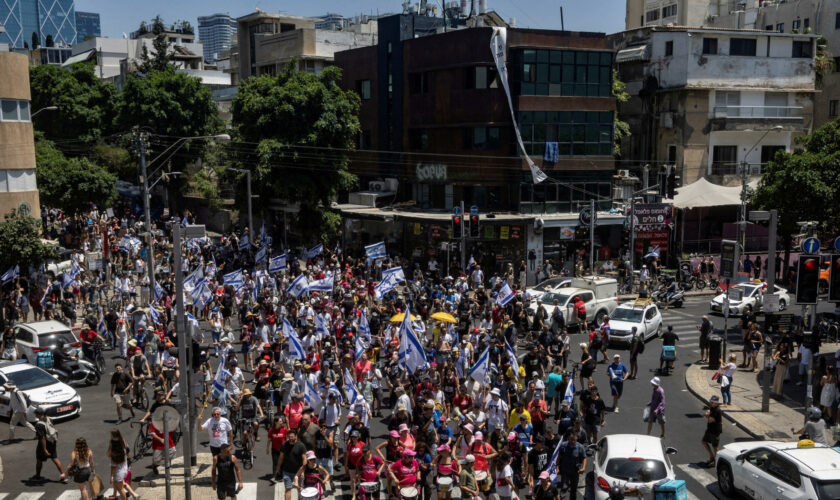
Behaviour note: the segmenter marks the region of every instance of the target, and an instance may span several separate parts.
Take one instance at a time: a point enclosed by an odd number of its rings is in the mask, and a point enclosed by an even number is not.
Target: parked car
[[[553,277],[545,280],[534,287],[526,289],[526,291],[532,299],[540,299],[545,293],[558,291],[563,288],[571,287],[572,279],[568,277]]]
[[[763,441],[750,441],[748,442],[736,442],[723,446],[717,454],[716,467],[719,487],[726,496],[735,497],[740,491],[751,498],[797,500],[813,499],[818,500],[835,500],[840,498],[840,453],[838,449],[816,444],[811,441],[793,442]]]
[[[594,453],[595,500],[608,500],[610,489],[614,484],[621,488],[630,487],[637,487],[642,484],[652,485],[664,479],[671,480],[675,479],[674,469],[667,455],[677,454],[677,449],[669,447],[663,451],[661,439],[652,436],[632,434],[616,434],[603,437],[596,445],[592,445]],[[643,469],[647,469],[651,474],[650,480],[646,482],[639,481],[639,472]]]
[[[37,353],[68,344],[78,344],[79,340],[68,326],[55,320],[19,324],[14,327],[14,332],[19,358],[36,365]]]
[[[660,335],[662,327],[662,316],[657,306],[650,299],[637,299],[637,300],[620,304],[610,315],[610,345],[629,345],[632,338],[632,328],[636,326],[638,334],[642,335],[645,341]]]
[[[562,288],[558,291],[545,293],[538,301],[532,301],[527,310],[529,317],[534,318],[540,301],[550,318],[555,308],[553,302],[557,300],[567,326],[572,327],[577,326],[578,322],[574,307],[575,298],[579,297],[584,301],[587,314],[587,322],[600,325],[618,305],[617,290],[617,281],[610,278],[587,277],[573,279],[569,287]]]
[[[4,384],[11,382],[28,397],[31,403],[31,408],[40,407],[44,409],[47,415],[54,419],[63,419],[78,415],[82,410],[81,399],[75,389],[59,381],[43,369],[31,365],[22,360],[9,362],[0,362],[0,415],[4,416],[8,415],[10,401],[9,396],[3,388]],[[31,421],[35,420],[34,413],[29,411],[26,418]]]
[[[731,287],[729,291],[729,316],[741,316],[748,307],[754,312],[758,312],[762,309],[763,296],[766,291],[766,283],[740,283]],[[710,303],[710,309],[712,313],[723,314],[723,306],[726,293],[723,293],[713,298]],[[785,310],[790,301],[790,297],[786,290],[778,286],[774,285],[775,292],[779,297],[779,306],[780,310]]]

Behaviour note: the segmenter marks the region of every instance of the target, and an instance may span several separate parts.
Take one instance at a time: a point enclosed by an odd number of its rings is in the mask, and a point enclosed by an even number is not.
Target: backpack
[[[639,339],[639,341],[637,349],[637,354],[643,354],[645,349],[645,342],[643,337]]]

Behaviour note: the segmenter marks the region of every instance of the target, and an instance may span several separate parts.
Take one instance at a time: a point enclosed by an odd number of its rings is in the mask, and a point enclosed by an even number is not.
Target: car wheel
[[[595,320],[596,324],[600,327],[603,324],[607,314],[605,310],[601,310],[596,313]]]
[[[662,324],[660,323],[657,327],[655,334],[657,338],[661,337],[661,332]]]
[[[786,309],[786,302],[784,299],[780,299],[779,303],[779,307],[782,311]]]
[[[732,470],[729,464],[726,462],[721,461],[719,464],[717,469],[718,485],[724,495],[728,497],[734,496],[735,490],[733,481]]]

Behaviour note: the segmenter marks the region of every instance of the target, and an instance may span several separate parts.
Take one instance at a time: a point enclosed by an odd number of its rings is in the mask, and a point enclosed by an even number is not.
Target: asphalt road
[[[700,442],[706,424],[703,418],[704,406],[685,388],[684,375],[686,367],[699,359],[698,324],[702,315],[708,311],[709,296],[690,297],[683,308],[663,311],[664,325],[672,324],[680,339],[677,346],[678,361],[672,374],[661,377],[666,394],[666,435],[663,445],[677,448],[678,453],[672,457],[678,479],[686,479],[691,498],[708,499],[720,497],[713,470],[697,466],[708,458]],[[117,425],[131,445],[136,434],[136,428],[131,428],[128,422],[117,423],[114,405],[109,396],[108,375],[99,386],[77,388],[83,400],[83,412],[78,418],[57,424],[59,438],[58,449],[60,458],[66,467],[75,438],[85,436],[93,452],[99,473],[107,483],[109,465],[105,457],[109,429]],[[51,463],[45,463],[43,475],[49,480],[41,483],[31,483],[26,480],[34,474],[35,463],[34,456],[35,441],[29,438],[26,429],[18,428],[17,435],[26,439],[0,447],[2,462],[0,469],[0,500],[73,500],[79,497],[77,487],[57,482],[58,473]],[[651,340],[640,360],[638,380],[626,382],[619,413],[610,413],[601,435],[621,433],[646,433],[646,425],[642,420],[642,412],[651,395],[650,379],[657,373],[659,353],[658,340]],[[266,478],[270,468],[270,457],[258,453],[257,462],[251,470],[245,472],[244,480],[256,489],[260,498],[273,498],[280,488],[269,484]],[[725,421],[721,444],[750,439],[747,434]],[[594,376],[596,384],[600,385],[607,404],[611,404],[605,365],[600,365]],[[151,457],[131,466],[135,479],[150,474]],[[371,422],[371,434],[377,442],[385,436],[386,426],[377,419]],[[199,435],[199,452],[208,452],[206,432]],[[723,318],[718,316],[712,320],[719,329],[723,327]],[[262,453],[265,445],[265,432],[256,450]],[[739,342],[738,334],[732,329],[729,342]],[[583,335],[572,334],[572,343],[575,347]],[[106,352],[110,372],[116,361]],[[0,438],[5,438],[7,423],[3,422]],[[576,346],[570,359],[576,359],[579,353]],[[619,351],[627,363],[627,351]],[[729,326],[737,321],[731,318]]]

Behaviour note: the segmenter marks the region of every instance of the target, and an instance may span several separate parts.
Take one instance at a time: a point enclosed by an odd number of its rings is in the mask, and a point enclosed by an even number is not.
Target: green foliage
[[[40,200],[46,205],[59,207],[71,214],[89,209],[91,202],[100,206],[108,206],[114,202],[117,196],[115,185],[116,177],[103,168],[84,158],[65,158],[52,142],[43,139],[36,142],[36,173]]]
[[[342,90],[338,84],[342,73],[338,67],[328,67],[318,76],[297,70],[297,63],[293,59],[277,77],[267,75],[247,80],[241,84],[232,106],[233,124],[240,140],[258,143],[256,165],[253,176],[254,190],[265,199],[276,198],[301,203],[298,226],[309,241],[328,241],[330,234],[334,235],[338,219],[328,210],[339,191],[352,188],[357,183],[357,177],[348,170],[348,151],[355,149],[355,141],[360,131],[358,116],[361,101],[355,92]],[[242,160],[252,162],[250,157]],[[253,168],[250,164],[242,168]]]
[[[33,50],[37,49],[40,45],[40,41],[37,32],[33,32],[32,35],[31,40],[32,40],[31,44],[32,50]]]
[[[6,215],[4,220],[0,225],[0,266],[4,271],[15,265],[19,265],[21,274],[25,274],[26,269],[31,266],[36,267],[47,260],[57,257],[57,250],[55,246],[43,243],[40,238],[40,220],[27,217],[21,217],[14,210]]]
[[[817,88],[821,87],[825,75],[836,70],[834,60],[828,48],[828,44],[827,40],[824,36],[820,36],[816,41],[816,51],[814,60],[815,72],[815,84]]]
[[[54,47],[54,42],[53,38],[51,34],[48,34],[45,41],[45,46],[49,48],[50,47]]]
[[[94,143],[109,132],[115,114],[114,105],[116,90],[113,84],[104,82],[95,76],[93,66],[88,64],[76,64],[69,71],[50,65],[43,65],[30,68],[31,104],[33,112],[49,106],[57,106],[57,111],[46,111],[36,116],[33,120],[35,129],[43,132],[48,140],[79,140],[86,144]]]
[[[166,29],[162,19],[159,15],[153,19],[151,32],[155,35],[152,41],[154,53],[150,53],[146,45],[143,43],[138,70],[143,73],[149,73],[152,71],[163,71],[171,67],[173,55],[169,50],[169,43],[167,39]]]
[[[93,155],[94,161],[102,166],[108,171],[113,174],[120,180],[135,183],[137,182],[137,171],[138,167],[137,158],[127,148],[116,145],[109,145],[102,143],[95,145],[95,151]]]
[[[618,118],[618,114],[616,111],[614,121],[614,155],[620,155],[621,140],[631,135],[630,127],[628,123],[623,121]],[[626,102],[630,99],[630,95],[626,90],[626,84],[620,80],[617,70],[613,70],[612,81],[612,94],[618,104]]]

